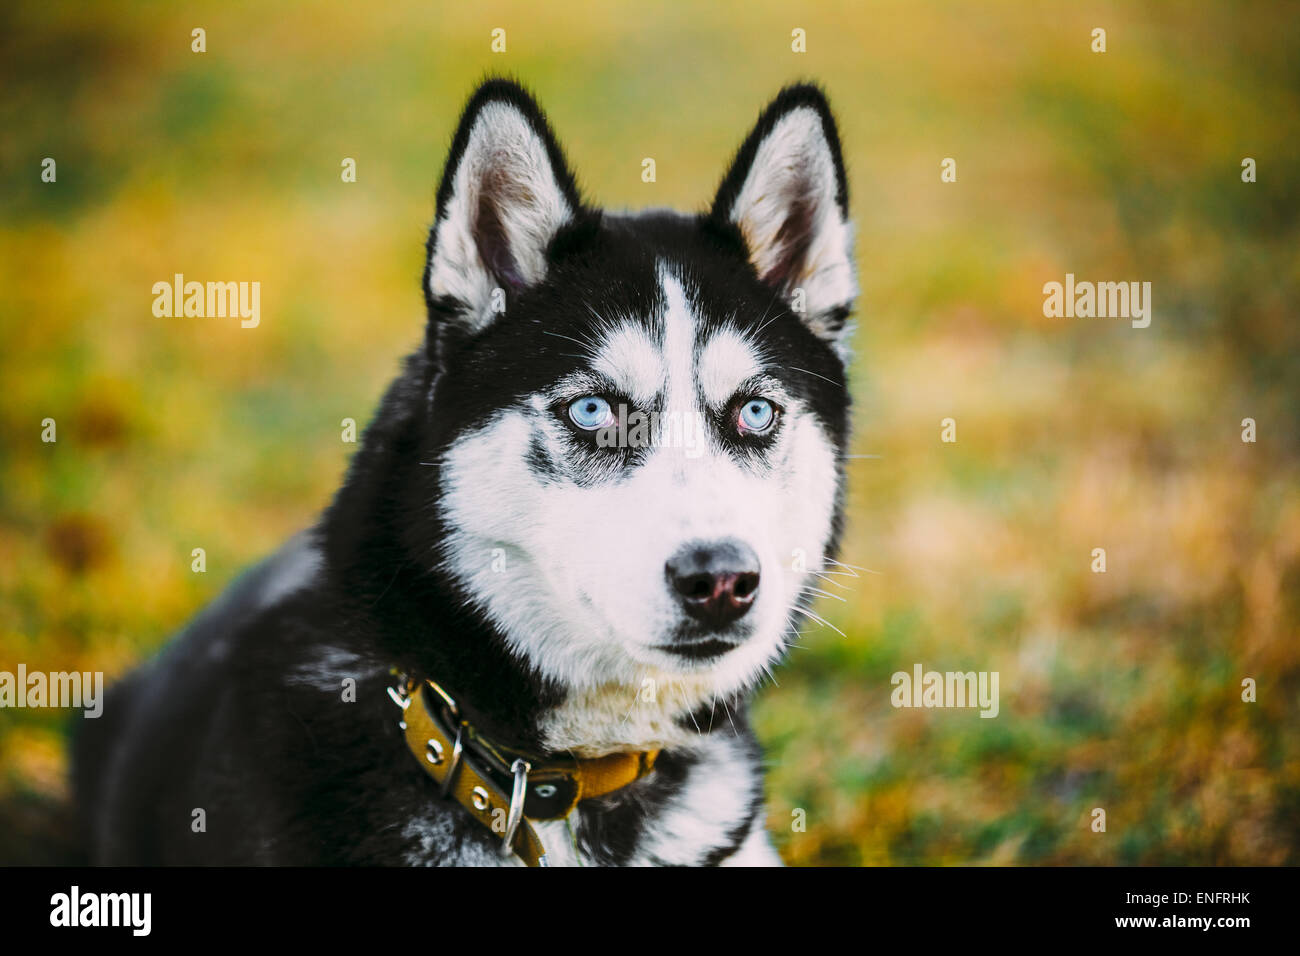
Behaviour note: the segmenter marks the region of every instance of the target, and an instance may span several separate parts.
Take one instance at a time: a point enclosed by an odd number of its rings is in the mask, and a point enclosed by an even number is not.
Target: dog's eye
[[[737,418],[737,428],[743,434],[763,434],[772,428],[777,416],[776,408],[770,401],[760,398],[752,398],[741,404]]]
[[[614,424],[614,418],[612,408],[607,400],[598,396],[584,396],[570,403],[568,409],[570,420],[578,427],[584,430],[595,430]]]

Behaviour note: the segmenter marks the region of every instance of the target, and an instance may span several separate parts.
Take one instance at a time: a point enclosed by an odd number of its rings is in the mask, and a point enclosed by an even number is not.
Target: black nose
[[[666,574],[670,586],[681,601],[688,615],[714,629],[721,629],[742,617],[752,605],[759,586],[759,559],[749,546],[739,541],[729,539],[713,542],[693,543],[679,550],[666,564]]]

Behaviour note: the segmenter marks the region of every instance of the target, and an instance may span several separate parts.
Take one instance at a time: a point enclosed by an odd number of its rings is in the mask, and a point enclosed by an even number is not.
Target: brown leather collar
[[[480,823],[502,836],[502,855],[518,854],[528,866],[546,866],[545,849],[529,821],[565,819],[581,800],[602,796],[627,786],[650,772],[659,752],[615,753],[596,758],[539,758],[492,742],[464,719],[452,697],[433,680],[414,681],[403,674],[388,695],[404,712],[399,724],[409,749],[426,772],[438,783],[443,797],[453,796]]]

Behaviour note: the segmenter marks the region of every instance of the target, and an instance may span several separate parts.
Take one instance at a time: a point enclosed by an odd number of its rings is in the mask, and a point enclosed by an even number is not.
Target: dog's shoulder
[[[249,807],[238,815],[251,818],[269,807],[255,799],[269,773],[265,763],[282,747],[283,736],[274,726],[285,719],[297,661],[303,667],[331,655],[328,649],[307,656],[303,647],[329,647],[319,608],[318,580],[323,565],[312,535],[304,532],[231,584],[151,660],[108,688],[101,719],[83,722],[74,741],[75,793],[95,862],[105,863],[190,862],[232,856],[248,848],[242,838],[205,841],[190,839],[203,833],[209,817],[224,830],[236,823],[225,805]],[[259,829],[240,819],[241,833]]]

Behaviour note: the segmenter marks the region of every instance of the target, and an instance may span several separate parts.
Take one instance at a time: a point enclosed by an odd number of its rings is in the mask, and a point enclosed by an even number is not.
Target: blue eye
[[[775,420],[776,412],[771,402],[765,399],[754,398],[749,400],[741,406],[739,414],[739,425],[742,432],[762,433],[770,428]]]
[[[572,402],[568,408],[570,420],[580,428],[586,430],[594,430],[611,425],[614,421],[612,410],[608,401],[598,396],[584,396]]]

